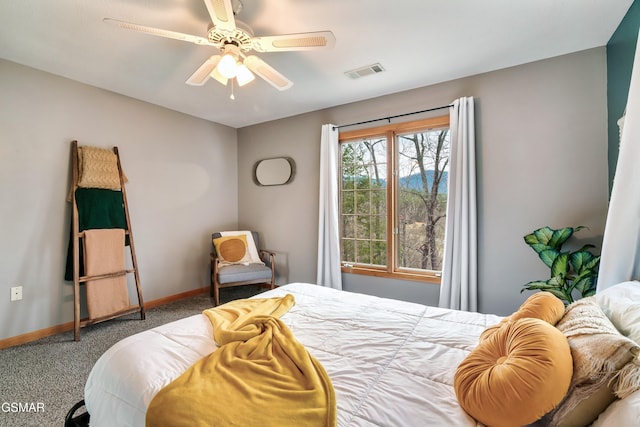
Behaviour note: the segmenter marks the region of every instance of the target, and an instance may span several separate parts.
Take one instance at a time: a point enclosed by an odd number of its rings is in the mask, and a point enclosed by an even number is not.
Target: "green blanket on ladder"
[[[121,191],[93,188],[78,188],[75,193],[76,197],[76,202],[78,209],[79,231],[94,229],[112,229],[117,228],[127,230],[126,216],[125,216],[123,196]],[[73,226],[71,223],[70,230],[70,237],[68,246],[66,267],[65,272],[65,280],[69,281],[73,281]],[[84,275],[83,266],[84,266],[83,255],[83,251],[79,250],[80,277]],[[129,244],[128,236],[126,236],[125,245]]]

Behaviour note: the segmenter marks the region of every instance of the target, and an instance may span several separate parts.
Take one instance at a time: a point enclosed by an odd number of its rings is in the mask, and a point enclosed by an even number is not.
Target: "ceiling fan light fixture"
[[[218,72],[227,79],[231,79],[235,77],[237,73],[238,67],[236,57],[231,53],[225,53],[219,63],[217,67]]]
[[[223,85],[227,85],[229,79],[225,77],[218,71],[217,66],[209,75]]]
[[[240,64],[237,69],[236,78],[239,87],[241,87],[255,80],[255,76],[244,64]]]

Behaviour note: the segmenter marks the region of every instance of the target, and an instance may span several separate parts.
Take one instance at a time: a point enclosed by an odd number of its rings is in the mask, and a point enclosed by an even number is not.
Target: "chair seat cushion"
[[[272,274],[271,269],[263,264],[252,263],[247,265],[231,265],[221,266],[218,271],[218,283],[223,284],[235,282],[259,280],[263,280],[267,282],[271,280]]]

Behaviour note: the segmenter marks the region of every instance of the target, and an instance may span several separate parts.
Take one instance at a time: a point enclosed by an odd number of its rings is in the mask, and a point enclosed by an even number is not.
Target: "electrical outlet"
[[[12,287],[11,290],[11,301],[17,301],[22,299],[22,290],[23,292],[22,286],[18,286],[16,287]]]

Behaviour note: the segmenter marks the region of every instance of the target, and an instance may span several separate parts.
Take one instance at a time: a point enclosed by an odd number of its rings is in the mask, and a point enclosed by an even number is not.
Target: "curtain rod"
[[[443,109],[453,107],[452,103],[451,105],[447,105],[418,111],[407,113],[386,117],[348,124],[336,126],[333,127],[333,130],[339,129],[344,127],[353,126],[357,125],[370,123],[378,121],[387,120],[390,122],[391,119],[397,118],[405,116],[423,113]]]

